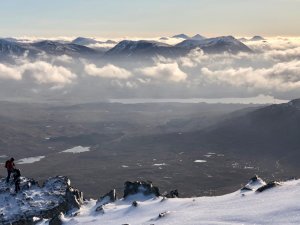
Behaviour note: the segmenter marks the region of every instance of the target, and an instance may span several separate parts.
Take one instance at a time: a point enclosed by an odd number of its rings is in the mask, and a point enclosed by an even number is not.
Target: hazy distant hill
[[[191,120],[180,120],[176,122],[184,129],[180,132],[166,134],[140,137],[126,140],[121,144],[125,148],[130,148],[130,146],[140,145],[145,147],[149,146],[153,149],[159,150],[168,149],[176,152],[183,151],[196,153],[202,149],[212,152],[218,152],[223,154],[245,159],[268,162],[276,164],[273,162],[282,163],[296,171],[300,155],[300,140],[299,136],[300,124],[300,100],[294,100],[286,104],[272,105],[260,108],[250,108],[235,112],[221,119],[211,126],[206,127],[202,127],[197,131],[188,132],[184,131],[187,126],[191,129],[195,130],[198,123],[197,119]],[[171,122],[168,127],[175,126]]]

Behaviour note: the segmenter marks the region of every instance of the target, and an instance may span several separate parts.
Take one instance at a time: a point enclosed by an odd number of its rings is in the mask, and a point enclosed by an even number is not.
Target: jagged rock
[[[267,184],[261,179],[261,178],[256,175],[250,179],[246,185],[242,188],[241,187],[241,191],[251,191],[256,190],[261,187]]]
[[[103,206],[110,203],[114,202],[118,199],[117,198],[116,190],[114,189],[112,190],[108,193],[101,197],[97,200],[96,207],[95,211],[97,212],[101,212],[105,213],[104,212]]]
[[[172,191],[165,196],[165,197],[170,198],[178,198],[179,197],[179,193],[178,190],[174,190]]]
[[[250,181],[255,182],[260,178],[256,175],[249,180]]]
[[[0,199],[3,199],[0,202],[0,224],[8,224],[21,225],[34,224],[33,218],[36,217],[50,219],[57,217],[61,213],[65,213],[72,209],[77,208],[78,210],[83,202],[83,193],[70,186],[70,180],[65,177],[60,176],[56,177],[50,178],[40,187],[36,181],[22,177],[21,180],[21,191],[15,195],[13,191],[14,187],[13,185],[6,186],[5,179],[0,179]]]
[[[263,186],[257,189],[257,190],[255,191],[260,193],[264,191],[275,187],[280,185],[280,183],[275,181],[272,181]]]
[[[132,204],[133,207],[137,207],[138,205],[137,201],[133,201]]]
[[[57,215],[56,216],[49,220],[49,225],[62,225],[63,223],[61,219],[62,215],[63,216],[61,213]]]
[[[101,197],[97,200],[97,205],[104,205],[109,203],[114,202],[118,199],[117,198],[116,190],[114,189],[112,190],[108,193]]]
[[[144,194],[146,196],[151,195],[160,196],[159,190],[158,187],[152,186],[154,185],[150,182],[139,181],[133,182],[127,181],[126,183],[125,181],[124,195],[123,197],[125,198],[131,195],[134,195],[140,193]]]
[[[83,193],[78,190],[71,187],[68,187],[66,191],[66,203],[67,201],[68,210],[71,210],[73,208],[77,208],[79,209],[81,205],[82,205],[84,200],[83,199]]]

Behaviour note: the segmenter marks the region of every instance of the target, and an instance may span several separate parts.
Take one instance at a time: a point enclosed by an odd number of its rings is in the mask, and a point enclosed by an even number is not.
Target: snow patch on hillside
[[[30,157],[21,159],[16,162],[18,164],[31,164],[37,162],[38,162],[46,157],[44,156],[37,156],[35,157]]]
[[[76,154],[85,152],[89,152],[90,151],[90,147],[88,147],[76,146],[76,147],[62,151],[61,153],[71,153]]]
[[[196,160],[193,162],[198,163],[206,163],[208,161],[204,160]]]

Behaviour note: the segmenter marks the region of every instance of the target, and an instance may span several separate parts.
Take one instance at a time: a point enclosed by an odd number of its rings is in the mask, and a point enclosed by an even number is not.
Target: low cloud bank
[[[251,53],[230,54],[226,53],[210,55],[204,54],[201,49],[192,50],[187,56],[174,59],[166,58],[159,56],[147,62],[124,62],[116,61],[104,62],[94,59],[74,59],[69,56],[50,56],[45,54],[34,60],[28,58],[27,56],[16,58],[11,62],[0,62],[0,85],[5,86],[8,81],[10,85],[17,84],[27,86],[21,90],[34,90],[32,94],[38,93],[51,90],[56,90],[55,87],[60,87],[58,91],[81,98],[79,94],[74,94],[80,91],[81,95],[86,95],[92,100],[95,95],[100,95],[104,98],[195,98],[203,97],[207,98],[224,97],[250,97],[260,95],[269,95],[284,99],[290,99],[300,96],[300,38],[274,38],[264,41],[246,42],[255,52]]]

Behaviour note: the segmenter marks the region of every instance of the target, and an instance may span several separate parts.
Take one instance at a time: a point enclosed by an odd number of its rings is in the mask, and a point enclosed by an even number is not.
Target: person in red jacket
[[[7,176],[6,181],[8,184],[11,175],[14,171],[15,167],[14,160],[14,158],[9,159],[11,160],[7,160],[5,166],[7,170],[8,175]]]

